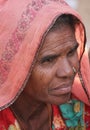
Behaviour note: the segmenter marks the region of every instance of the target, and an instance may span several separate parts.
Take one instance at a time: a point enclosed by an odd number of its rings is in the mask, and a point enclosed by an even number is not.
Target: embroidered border
[[[39,0],[35,1],[37,0],[32,0],[32,3],[27,5],[26,9],[22,14],[17,26],[17,27],[13,33],[11,37],[7,43],[4,51],[2,55],[2,57],[0,61],[0,84],[3,84],[6,80],[8,76],[8,74],[10,70],[10,64],[12,61],[15,55],[19,50],[20,46],[21,45],[26,33],[26,32],[30,26],[30,24],[33,20],[37,13],[37,11],[38,11],[44,6],[42,5],[49,4],[50,1],[60,2],[61,4],[68,5],[62,0]]]

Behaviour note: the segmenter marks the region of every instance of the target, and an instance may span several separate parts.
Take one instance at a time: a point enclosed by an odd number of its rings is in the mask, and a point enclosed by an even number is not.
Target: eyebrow
[[[41,64],[42,63],[46,60],[50,58],[54,59],[55,58],[56,58],[62,54],[47,54],[46,56],[42,56],[40,60]],[[77,42],[76,42],[74,46],[69,50],[72,51],[73,51],[77,49],[79,45]]]
[[[53,54],[49,54],[51,55],[43,56],[41,59],[41,63],[42,63],[47,60],[49,59],[53,59],[58,57],[60,55]]]
[[[71,48],[70,52],[76,50],[78,47],[80,45],[76,42],[74,46],[74,47]]]

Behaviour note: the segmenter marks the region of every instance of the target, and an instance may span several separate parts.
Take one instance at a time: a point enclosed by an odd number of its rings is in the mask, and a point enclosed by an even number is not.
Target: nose
[[[67,58],[65,58],[61,59],[59,62],[58,60],[56,73],[57,77],[65,78],[72,77],[74,76],[73,67],[73,66],[69,61]]]

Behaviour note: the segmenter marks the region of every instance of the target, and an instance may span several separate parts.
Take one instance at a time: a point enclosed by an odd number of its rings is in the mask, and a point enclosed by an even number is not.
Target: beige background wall
[[[87,36],[87,46],[90,47],[90,0],[78,0],[78,8],[77,9],[78,11],[81,15],[86,28]]]

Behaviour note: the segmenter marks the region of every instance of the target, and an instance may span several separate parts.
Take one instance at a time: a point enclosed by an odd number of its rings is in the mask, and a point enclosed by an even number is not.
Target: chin
[[[70,99],[71,95],[71,93],[70,93],[63,95],[59,97],[54,97],[52,102],[50,103],[52,104],[59,105],[67,103]]]

